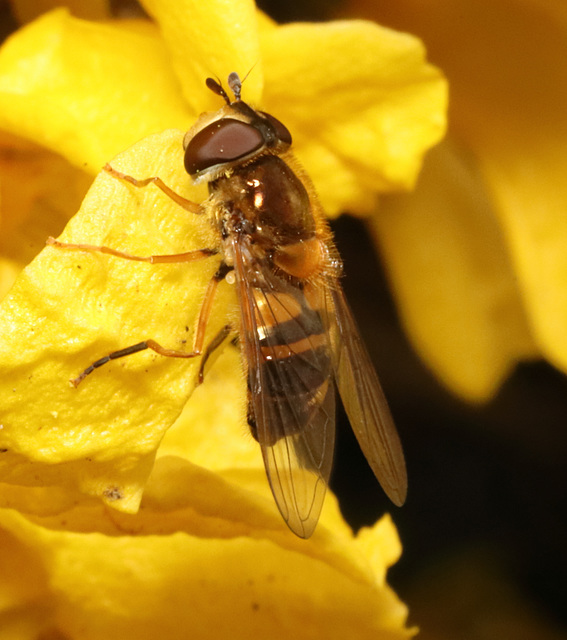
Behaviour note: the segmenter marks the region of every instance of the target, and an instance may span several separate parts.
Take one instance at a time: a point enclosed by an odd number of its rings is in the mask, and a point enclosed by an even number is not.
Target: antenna
[[[206,80],[206,86],[212,91],[216,94],[222,97],[229,106],[230,104],[230,100],[220,81],[209,77]],[[236,75],[240,83],[237,73]],[[232,91],[234,91],[231,86]]]
[[[237,72],[231,72],[228,77],[228,84],[235,97],[235,101],[241,101],[241,91],[242,83],[239,76]]]
[[[250,69],[242,80],[237,72],[231,72],[228,77],[228,85],[234,96],[236,102],[241,101],[241,93],[242,85],[256,65],[256,62]],[[206,78],[206,86],[212,91],[223,98],[228,105],[232,104],[226,92],[222,86],[221,82],[216,76],[216,79],[210,78]]]

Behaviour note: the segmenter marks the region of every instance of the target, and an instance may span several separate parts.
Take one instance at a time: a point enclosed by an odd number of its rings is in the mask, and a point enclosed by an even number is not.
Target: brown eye
[[[191,176],[217,165],[237,160],[250,154],[264,145],[264,139],[261,132],[254,127],[238,120],[228,118],[224,118],[206,127],[192,138],[185,151],[185,169]]]
[[[259,112],[272,126],[274,128],[277,138],[282,142],[291,146],[292,140],[291,134],[286,126],[277,119],[269,114],[265,112]]]

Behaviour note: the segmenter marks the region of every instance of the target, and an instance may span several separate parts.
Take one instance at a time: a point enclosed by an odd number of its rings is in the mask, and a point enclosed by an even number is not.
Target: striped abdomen
[[[282,437],[301,431],[332,395],[334,405],[334,391],[331,383],[332,367],[327,337],[320,313],[320,309],[311,307],[308,303],[302,288],[274,276],[270,289],[254,287],[251,292],[254,298],[258,366],[249,368],[249,420],[253,436],[258,438],[254,407],[258,395],[262,393],[263,413],[271,415],[269,444]],[[278,279],[282,291],[274,290],[273,285]]]

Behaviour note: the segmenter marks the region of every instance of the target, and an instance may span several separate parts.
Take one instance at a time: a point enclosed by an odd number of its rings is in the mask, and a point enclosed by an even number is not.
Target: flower
[[[296,540],[286,529],[270,497],[256,445],[246,435],[245,388],[236,350],[228,346],[209,367],[204,384],[194,392],[198,362],[166,359],[147,352],[106,366],[75,390],[66,383],[99,356],[149,337],[174,348],[190,340],[205,288],[218,264],[212,259],[189,265],[150,265],[48,247],[24,270],[1,305],[0,324],[1,415],[0,446],[0,522],[14,558],[13,609],[33,604],[39,630],[93,638],[155,637],[158,628],[170,637],[250,637],[252,632],[271,637],[312,637],[315,629],[326,637],[344,636],[343,622],[360,637],[407,637],[406,611],[384,583],[385,569],[400,553],[395,532],[387,519],[353,538],[330,496],[313,540]],[[112,167],[139,177],[158,175],[178,193],[199,202],[204,189],[189,184],[180,160],[183,133],[203,110],[219,108],[218,97],[205,89],[204,77],[252,69],[244,84],[245,99],[278,116],[293,130],[297,152],[331,215],[347,208],[363,214],[373,208],[377,191],[412,186],[424,151],[442,136],[446,87],[438,71],[426,63],[420,41],[363,21],[277,27],[248,1],[184,2],[148,0],[143,4],[156,21],[88,22],[71,17],[64,9],[48,13],[15,34],[0,51],[0,126],[6,133],[21,185],[33,161],[38,168],[30,196],[14,195],[13,229],[20,229],[28,211],[35,217],[63,191],[76,189],[112,157]],[[134,189],[101,172],[61,240],[111,246],[134,254],[173,253],[211,246],[211,232],[206,219],[189,215],[156,188]],[[206,336],[213,336],[235,312],[234,294],[227,283],[221,283]],[[11,274],[24,259],[15,250],[8,254]],[[37,575],[28,582],[23,568],[30,560]],[[67,212],[76,198],[67,194],[61,211]],[[208,611],[223,611],[223,616],[202,615]]]
[[[417,351],[450,389],[470,401],[485,401],[492,397],[518,362],[542,356],[562,371],[567,371],[567,252],[566,191],[564,178],[567,99],[566,34],[563,3],[505,0],[487,3],[469,0],[458,4],[414,1],[351,3],[351,11],[421,35],[435,60],[447,72],[451,85],[448,138],[427,157],[415,194],[388,199],[373,223],[403,321]]]

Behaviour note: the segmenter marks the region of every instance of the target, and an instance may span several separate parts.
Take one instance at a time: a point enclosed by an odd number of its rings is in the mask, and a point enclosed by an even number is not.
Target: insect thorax
[[[226,233],[252,233],[253,241],[267,250],[276,246],[294,243],[311,238],[315,233],[315,226],[308,194],[301,181],[282,159],[274,155],[264,155],[237,169],[229,176],[223,176],[210,183],[210,189],[213,199],[223,211],[221,223]]]

